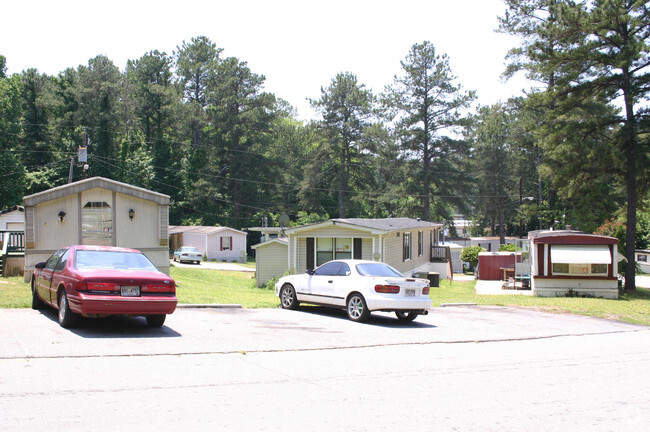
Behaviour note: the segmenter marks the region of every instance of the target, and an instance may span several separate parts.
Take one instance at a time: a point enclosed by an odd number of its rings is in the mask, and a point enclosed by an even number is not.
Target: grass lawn
[[[255,288],[255,277],[253,272],[241,272],[172,267],[171,275],[177,282],[177,297],[180,303],[194,304],[215,303],[226,304],[231,303],[240,304],[244,307],[251,308],[277,307],[280,303],[273,290]]]
[[[430,289],[434,307],[444,303],[475,303],[481,305],[532,307],[551,312],[562,313],[573,313],[641,324],[650,325],[650,290],[638,288],[636,294],[624,295],[618,300],[587,298],[547,298],[512,295],[477,295],[474,291],[475,282],[440,280],[440,287]],[[177,295],[180,303],[193,304],[216,303],[235,303],[247,308],[274,308],[280,304],[273,290],[255,288],[254,273],[171,267],[171,276],[178,282]],[[31,296],[28,284],[23,283],[22,277],[0,278],[0,308],[23,308],[31,306]]]

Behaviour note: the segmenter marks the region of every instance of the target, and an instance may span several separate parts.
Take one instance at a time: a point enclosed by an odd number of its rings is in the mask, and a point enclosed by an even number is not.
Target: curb
[[[477,303],[442,303],[438,306],[440,307],[459,306],[477,306]]]
[[[237,304],[177,304],[177,309],[204,309],[211,308],[218,309],[233,308],[237,308],[241,309],[243,305]]]

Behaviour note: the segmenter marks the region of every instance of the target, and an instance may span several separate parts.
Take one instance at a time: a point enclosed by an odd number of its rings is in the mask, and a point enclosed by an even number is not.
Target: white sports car
[[[433,304],[429,296],[429,281],[425,279],[407,278],[391,266],[380,262],[360,260],[337,260],[328,262],[313,270],[308,270],[305,274],[285,276],[279,279],[275,286],[275,290],[281,301],[281,307],[287,309],[296,309],[301,302],[346,308],[349,319],[360,322],[365,321],[372,311],[393,311],[401,321],[411,321],[421,314],[426,315]]]

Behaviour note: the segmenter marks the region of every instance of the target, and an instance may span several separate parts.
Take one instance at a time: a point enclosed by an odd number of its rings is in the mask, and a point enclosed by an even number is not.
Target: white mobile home
[[[246,262],[247,253],[246,255],[247,233],[228,227],[200,226],[169,226],[171,250],[175,250],[182,246],[187,246],[196,247],[208,260],[212,260],[232,262]]]

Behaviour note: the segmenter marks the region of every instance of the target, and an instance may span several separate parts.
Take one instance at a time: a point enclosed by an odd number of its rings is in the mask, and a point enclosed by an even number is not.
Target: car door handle
[[[333,280],[328,280],[328,283],[333,283]]]

